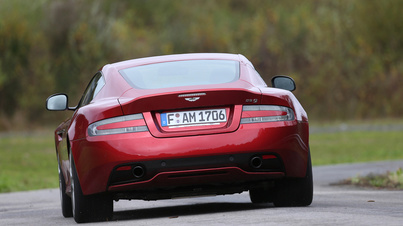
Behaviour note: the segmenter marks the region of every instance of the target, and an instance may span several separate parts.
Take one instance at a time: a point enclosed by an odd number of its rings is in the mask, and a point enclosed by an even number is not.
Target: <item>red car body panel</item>
[[[280,122],[274,123],[263,129],[252,124],[246,125],[241,125],[237,132],[217,134],[213,135],[165,138],[155,138],[148,132],[143,132],[134,134],[127,134],[111,135],[107,141],[102,137],[91,137],[71,142],[71,148],[78,170],[81,183],[86,184],[82,187],[84,194],[100,193],[108,190],[108,184],[109,176],[115,166],[127,163],[148,161],[153,160],[164,160],[176,158],[184,158],[230,154],[250,152],[257,153],[275,153],[279,155],[283,161],[285,168],[285,175],[292,177],[302,177],[305,175],[308,149],[302,137],[295,133],[299,130],[303,131],[307,129],[303,124],[301,127],[295,123],[285,123]],[[128,190],[136,184],[127,184]],[[272,173],[265,175],[269,178]],[[121,185],[120,188],[125,186]]]
[[[173,188],[201,184],[233,183],[261,181],[285,177],[305,177],[309,151],[309,130],[307,114],[293,94],[289,91],[267,87],[248,60],[241,55],[227,54],[182,54],[138,59],[107,65],[102,68],[105,85],[88,105],[78,108],[70,119],[60,125],[55,131],[55,142],[62,171],[69,191],[69,179],[68,156],[72,154],[81,186],[84,195],[106,192],[134,192],[138,190]],[[136,89],[130,86],[120,74],[119,70],[132,67],[154,63],[200,59],[219,59],[240,61],[240,79],[234,82],[212,85],[189,86],[158,89]],[[199,109],[214,109],[216,108],[225,109],[228,118],[227,122],[214,125],[179,128],[162,128],[160,118],[161,112],[169,112]],[[89,136],[88,131],[89,125],[100,120],[142,112],[144,119],[127,122],[133,126],[146,125],[149,131],[99,136]],[[294,120],[287,121],[241,124],[241,117],[261,117],[260,113],[242,111],[243,105],[270,105],[285,106],[292,109],[295,116]],[[161,169],[143,180],[113,183],[112,174],[119,170],[136,163],[141,164],[161,164]],[[252,156],[257,154],[274,156],[280,160],[283,170],[273,171],[251,171],[234,164],[240,156]],[[175,159],[195,161],[194,165],[189,166],[185,164],[173,170],[164,170],[164,164]],[[178,96],[203,92],[203,97],[194,102],[186,101]],[[223,164],[212,164],[203,168],[203,162],[215,162],[205,158],[230,159]],[[272,113],[282,115],[281,111]]]

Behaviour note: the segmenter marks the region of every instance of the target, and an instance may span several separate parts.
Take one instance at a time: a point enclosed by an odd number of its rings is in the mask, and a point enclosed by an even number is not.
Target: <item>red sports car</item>
[[[295,82],[287,76],[276,76],[271,80],[273,87],[268,87],[249,60],[242,55],[230,54],[184,54],[153,57],[130,60],[106,65],[93,77],[76,107],[69,107],[67,94],[54,94],[47,99],[47,109],[53,111],[74,110],[71,118],[59,125],[55,132],[56,151],[58,163],[62,212],[65,217],[74,216],[76,223],[111,219],[113,212],[113,200],[128,199],[154,200],[188,196],[233,194],[248,191],[252,203],[272,202],[276,206],[306,206],[311,204],[313,195],[312,172],[309,145],[309,130],[307,114],[291,91],[295,89]]]

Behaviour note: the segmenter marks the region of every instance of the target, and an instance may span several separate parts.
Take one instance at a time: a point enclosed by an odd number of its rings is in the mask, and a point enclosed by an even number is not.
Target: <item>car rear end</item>
[[[230,117],[234,130],[230,127],[200,130],[198,135],[196,131],[185,128],[186,132],[172,132],[170,137],[158,127],[160,121],[153,116],[161,113],[145,112],[144,117],[129,121],[130,127],[125,127],[118,126],[120,130],[124,128],[127,132],[123,134],[118,134],[91,136],[84,140],[76,141],[75,144],[85,148],[81,155],[86,155],[93,160],[85,164],[85,170],[81,170],[83,183],[89,182],[86,187],[88,193],[106,191],[129,193],[126,197],[146,199],[159,199],[145,196],[138,197],[140,190],[145,194],[152,191],[162,195],[161,190],[184,189],[188,187],[192,191],[205,192],[201,189],[204,185],[210,189],[225,189],[220,191],[226,194],[225,187],[240,186],[240,192],[246,190],[257,182],[262,182],[286,176],[297,177],[302,177],[306,169],[307,151],[308,151],[298,131],[304,128],[295,121],[284,121],[241,123],[243,118]],[[245,115],[242,106],[234,106],[232,115]],[[217,132],[221,130],[229,132]],[[157,131],[156,136],[152,134]]]
[[[264,92],[240,76],[247,73],[247,65],[234,60],[214,61],[203,60],[203,62],[191,62],[191,67],[179,67],[184,62],[174,65],[167,63],[158,68],[147,67],[122,69],[120,73],[133,88],[124,93],[119,99],[123,115],[94,122],[89,125],[87,138],[75,141],[74,146],[81,149],[80,154],[83,159],[92,159],[86,163],[79,163],[80,182],[84,184],[83,194],[93,194],[107,191],[113,193],[115,199],[138,199],[151,200],[195,195],[239,193],[264,184],[269,184],[278,179],[286,177],[305,177],[308,158],[308,123],[301,114],[301,107],[297,105],[289,92],[272,90]],[[206,75],[202,82],[186,77],[194,73]],[[206,69],[203,65],[212,63],[211,69]],[[189,72],[189,68],[198,68],[196,72]],[[165,76],[159,78],[158,74]]]

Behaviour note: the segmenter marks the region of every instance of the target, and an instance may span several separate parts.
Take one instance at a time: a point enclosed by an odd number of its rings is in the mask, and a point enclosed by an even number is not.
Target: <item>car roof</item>
[[[118,71],[122,69],[143,65],[157,63],[168,62],[172,61],[195,60],[232,60],[241,62],[249,65],[253,67],[252,63],[244,56],[240,54],[218,53],[189,53],[185,54],[178,54],[158,56],[141,58],[124,61],[111,64],[104,66],[107,67],[111,67]]]

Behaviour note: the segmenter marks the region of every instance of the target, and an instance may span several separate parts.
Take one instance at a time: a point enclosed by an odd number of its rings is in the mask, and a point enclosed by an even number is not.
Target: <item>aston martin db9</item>
[[[62,212],[65,217],[74,217],[76,222],[112,220],[114,200],[127,199],[154,200],[204,195],[222,195],[248,192],[252,203],[272,203],[276,206],[307,206],[311,204],[313,192],[311,159],[309,145],[309,128],[307,114],[292,92],[295,88],[294,80],[286,76],[273,76],[270,88],[255,69],[251,62],[242,55],[201,53],[170,55],[136,59],[105,65],[93,77],[77,105],[69,106],[67,95],[61,93],[50,96],[46,102],[47,109],[53,111],[71,110],[72,116],[58,126],[54,133],[59,172],[60,192]]]

